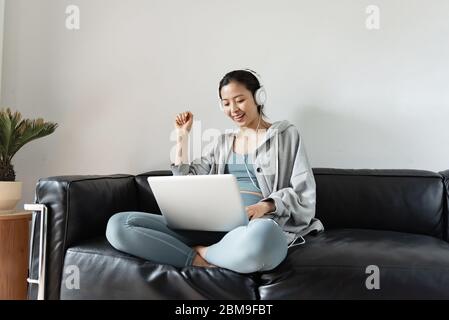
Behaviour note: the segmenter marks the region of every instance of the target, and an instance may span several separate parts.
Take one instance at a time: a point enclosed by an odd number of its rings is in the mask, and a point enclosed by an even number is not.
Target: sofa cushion
[[[328,230],[316,236],[308,236],[304,245],[292,247],[285,261],[275,269],[261,275],[260,295],[261,299],[442,299],[449,299],[449,244],[441,240],[428,236],[388,231],[383,231],[356,229]],[[374,289],[368,290],[365,283],[368,277],[373,276],[373,271],[366,272],[369,265],[376,265],[379,269],[379,280],[380,289]]]
[[[83,243],[68,249],[65,256],[63,277],[61,282],[60,299],[67,299],[194,299],[256,299],[257,290],[254,274],[248,275],[239,274],[225,269],[219,268],[186,267],[179,269],[172,266],[153,263],[115,250],[107,241],[105,237],[101,237]],[[79,270],[79,290],[74,283],[73,278],[75,274],[71,266],[76,266]]]
[[[403,170],[345,169],[313,168],[317,190],[316,209],[316,217],[321,220],[326,229],[355,228],[364,229],[387,230],[428,235],[445,239],[447,227],[447,213],[444,207],[446,197],[442,175],[434,172],[419,170]]]

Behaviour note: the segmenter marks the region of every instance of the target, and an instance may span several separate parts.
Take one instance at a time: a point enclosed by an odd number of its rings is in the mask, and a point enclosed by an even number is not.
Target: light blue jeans
[[[163,264],[168,264],[178,267],[191,266],[196,252],[190,246],[203,245],[209,245],[205,260],[214,265],[241,273],[248,273],[271,270],[279,265],[286,257],[288,248],[286,239],[282,230],[276,222],[268,218],[252,219],[247,226],[240,226],[228,232],[214,232],[179,230],[170,229],[167,225],[164,217],[160,215],[134,211],[116,213],[109,219],[106,232],[106,236],[111,245],[116,249],[144,259]]]

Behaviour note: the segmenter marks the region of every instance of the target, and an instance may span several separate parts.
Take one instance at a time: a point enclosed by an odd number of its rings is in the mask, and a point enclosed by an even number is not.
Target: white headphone
[[[267,99],[267,94],[265,89],[263,85],[262,84],[260,77],[256,72],[250,69],[242,69],[242,71],[245,71],[250,73],[254,75],[258,81],[260,86],[256,91],[254,94],[254,99],[256,103],[256,105],[261,107],[261,111],[263,109]],[[224,110],[221,99],[219,102],[219,106],[222,111]]]

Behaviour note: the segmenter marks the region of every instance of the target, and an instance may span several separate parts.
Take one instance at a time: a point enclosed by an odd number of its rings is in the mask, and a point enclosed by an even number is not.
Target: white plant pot
[[[0,181],[0,214],[6,214],[16,212],[15,208],[17,204],[20,200],[22,196],[22,182],[10,182]]]

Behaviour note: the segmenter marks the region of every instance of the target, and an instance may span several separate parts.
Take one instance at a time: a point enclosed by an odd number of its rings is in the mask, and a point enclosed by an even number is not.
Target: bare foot
[[[206,267],[217,267],[214,265],[210,264],[205,260],[198,254],[197,253],[193,259],[192,264],[193,266]]]
[[[197,253],[194,258],[192,264],[192,265],[196,266],[209,267],[217,267],[214,265],[209,263],[204,259],[207,249],[207,247],[203,246],[194,246],[193,248]]]
[[[199,245],[198,246],[194,246],[193,248],[204,260],[206,256],[206,252],[208,247]]]

